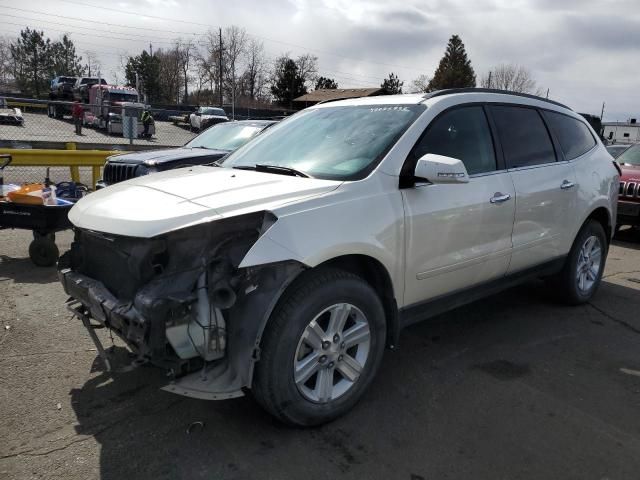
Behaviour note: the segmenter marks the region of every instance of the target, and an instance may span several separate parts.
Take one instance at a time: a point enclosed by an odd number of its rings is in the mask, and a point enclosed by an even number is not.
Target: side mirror
[[[466,168],[461,160],[449,157],[429,153],[418,159],[415,170],[414,175],[416,179],[416,183],[426,181],[432,184],[452,184],[469,183],[469,178]]]

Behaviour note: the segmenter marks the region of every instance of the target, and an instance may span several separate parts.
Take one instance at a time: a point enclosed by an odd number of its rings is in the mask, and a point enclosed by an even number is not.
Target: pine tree
[[[51,47],[51,53],[53,64],[54,75],[76,76],[80,76],[84,70],[81,64],[82,58],[76,55],[76,50],[74,45],[70,38],[65,33],[61,40],[53,43]]]
[[[337,89],[338,87],[337,81],[336,83],[334,79],[333,79],[321,76],[317,79],[315,87],[316,90],[321,89]]]
[[[10,47],[11,56],[15,65],[19,66],[16,72],[16,81],[19,87],[23,92],[34,94],[36,98],[46,91],[49,81],[52,76],[51,44],[49,39],[44,37],[44,33],[27,28],[21,31],[20,36],[15,43],[12,43]]]
[[[429,92],[443,89],[472,87],[476,87],[476,77],[470,61],[467,56],[464,45],[458,35],[453,35],[449,40],[445,53],[427,88]]]
[[[386,95],[401,94],[402,92],[402,87],[404,83],[400,81],[398,77],[393,73],[390,73],[388,78],[385,79],[381,85],[381,87]]]
[[[145,49],[141,54],[135,57],[129,57],[125,69],[125,75],[128,86],[136,87],[136,74],[141,85],[141,89],[140,94],[145,94],[147,98],[147,102],[157,102],[162,96],[159,82],[160,70],[160,63],[159,58],[155,55],[152,57]]]
[[[271,89],[271,94],[275,97],[276,101],[282,105],[287,105],[291,108],[293,105],[293,100],[298,97],[307,93],[304,79],[299,73],[298,67],[295,61],[287,57],[283,57],[278,60],[275,71],[275,77]]]

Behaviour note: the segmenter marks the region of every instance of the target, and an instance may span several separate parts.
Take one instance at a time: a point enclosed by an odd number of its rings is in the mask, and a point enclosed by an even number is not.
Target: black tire
[[[37,238],[32,241],[29,247],[29,257],[36,266],[47,267],[55,265],[59,257],[59,251],[55,243],[51,239],[45,236]]]
[[[578,305],[588,302],[595,294],[600,284],[604,270],[609,246],[605,231],[601,224],[594,220],[588,220],[581,229],[575,239],[562,271],[557,275],[551,279],[551,285],[557,298],[563,302],[572,305]],[[588,238],[594,236],[597,238],[601,247],[601,254],[600,267],[592,286],[585,290],[581,290],[578,285],[578,263],[580,259],[581,250]]]
[[[288,289],[272,314],[261,343],[261,359],[256,365],[252,389],[255,398],[267,411],[286,424],[303,427],[319,425],[335,419],[354,407],[374,378],[383,357],[386,334],[386,326],[383,306],[375,291],[361,278],[350,273],[334,269],[322,269],[304,273]],[[316,316],[332,305],[347,302],[361,311],[369,324],[370,340],[368,355],[359,376],[348,390],[340,396],[325,403],[316,403],[304,397],[295,382],[293,367],[298,345],[305,329]]]

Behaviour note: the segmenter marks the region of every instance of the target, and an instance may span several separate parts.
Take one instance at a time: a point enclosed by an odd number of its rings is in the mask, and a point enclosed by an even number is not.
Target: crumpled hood
[[[181,228],[218,219],[264,210],[272,210],[285,204],[330,192],[339,186],[342,182],[298,177],[226,168],[197,166],[140,177],[99,190],[81,199],[70,211],[69,219],[76,227],[114,234],[148,238]]]
[[[194,148],[183,147],[179,148],[175,148],[155,150],[149,150],[118,155],[109,157],[108,161],[112,163],[143,164],[150,166],[161,165],[165,163],[192,158],[199,158],[204,157],[213,161],[220,158],[229,153],[227,150],[219,150],[200,148]]]

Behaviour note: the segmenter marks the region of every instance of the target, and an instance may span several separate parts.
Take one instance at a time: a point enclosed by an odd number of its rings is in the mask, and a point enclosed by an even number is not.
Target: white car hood
[[[297,177],[235,169],[198,166],[148,175],[113,185],[84,197],[70,210],[69,219],[76,227],[114,234],[148,238],[174,230],[197,224],[232,216],[264,210],[272,210],[285,204],[330,192],[339,186],[342,182]]]

